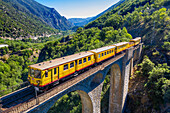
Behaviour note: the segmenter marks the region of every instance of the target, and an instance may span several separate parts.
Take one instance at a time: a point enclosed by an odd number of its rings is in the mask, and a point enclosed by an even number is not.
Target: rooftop
[[[8,45],[6,44],[0,44],[0,48],[4,47],[8,47]]]
[[[89,56],[95,54],[87,51],[85,52],[83,52],[67,56],[63,57],[48,61],[43,62],[36,64],[31,65],[28,67],[32,67],[40,70],[45,70],[53,67],[58,66],[62,64],[70,62],[84,57]]]
[[[132,41],[136,41],[141,40],[141,37],[138,37],[134,39],[129,40]]]
[[[128,44],[128,42],[122,42],[114,44],[114,46],[119,46]]]
[[[114,46],[104,46],[106,47],[98,48],[93,50],[89,50],[96,53],[97,53],[108,50],[116,47]]]

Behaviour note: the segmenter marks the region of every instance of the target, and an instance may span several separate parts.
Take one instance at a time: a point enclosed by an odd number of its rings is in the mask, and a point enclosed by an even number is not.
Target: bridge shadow
[[[99,85],[100,85],[103,79],[103,74],[99,73],[93,78],[93,79],[90,85],[91,88],[93,89],[97,87]]]

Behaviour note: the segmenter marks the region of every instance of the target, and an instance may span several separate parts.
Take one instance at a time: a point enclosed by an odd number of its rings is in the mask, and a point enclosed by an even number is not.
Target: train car
[[[64,57],[44,62],[43,62],[29,66],[28,81],[29,81],[31,85],[33,85],[37,87],[39,87],[40,90],[44,90],[45,89],[49,86],[56,84],[61,80],[64,80],[80,73],[94,64],[98,64],[111,57],[118,53],[119,53],[125,50],[130,47],[138,45],[140,43],[141,39],[139,36],[138,38],[132,39],[131,38],[130,42],[121,42],[113,45],[100,48],[84,52],[79,53]]]
[[[116,50],[115,48],[116,52],[117,53],[118,53],[127,49],[128,47],[129,49],[129,43],[127,42],[122,42],[115,44],[112,46],[116,46]]]
[[[87,51],[86,52],[82,52],[77,55],[79,55],[79,59],[77,60],[76,61],[77,65],[76,66],[76,70],[77,72],[82,70],[94,64],[95,62],[95,60],[94,53]],[[75,56],[76,57],[77,57],[76,53]]]
[[[90,50],[90,52],[93,52],[95,57],[95,62],[98,63],[113,56],[115,55],[115,50],[116,46],[105,46],[107,47],[97,48],[99,49]]]
[[[129,42],[129,48],[133,46],[134,46],[134,42]]]
[[[129,40],[131,41],[129,42],[133,42],[135,47],[137,45],[141,42],[141,37],[138,37],[134,39]]]
[[[82,70],[87,67],[94,64],[95,62],[94,53],[90,52],[83,52],[79,53],[64,57],[55,59],[50,61],[42,62],[37,64],[31,65],[29,67],[28,82],[29,80],[30,84],[38,87],[44,87],[49,85],[52,84],[58,83],[59,80],[63,80],[72,76],[76,73],[75,72]]]

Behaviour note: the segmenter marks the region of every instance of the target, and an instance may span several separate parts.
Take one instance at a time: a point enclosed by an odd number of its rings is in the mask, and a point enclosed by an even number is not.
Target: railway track
[[[0,110],[1,110],[0,112],[5,110],[11,107],[15,106],[28,100],[34,97],[35,97],[35,93],[33,88],[30,86],[23,88],[14,92],[4,96],[0,98],[0,103],[1,107]]]

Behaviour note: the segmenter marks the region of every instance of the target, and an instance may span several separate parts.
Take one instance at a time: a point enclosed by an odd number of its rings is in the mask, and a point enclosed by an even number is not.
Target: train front
[[[28,78],[28,80],[32,86],[34,86],[38,91],[39,89],[39,88],[43,87],[42,82],[42,71],[38,69],[31,67],[29,67]]]

